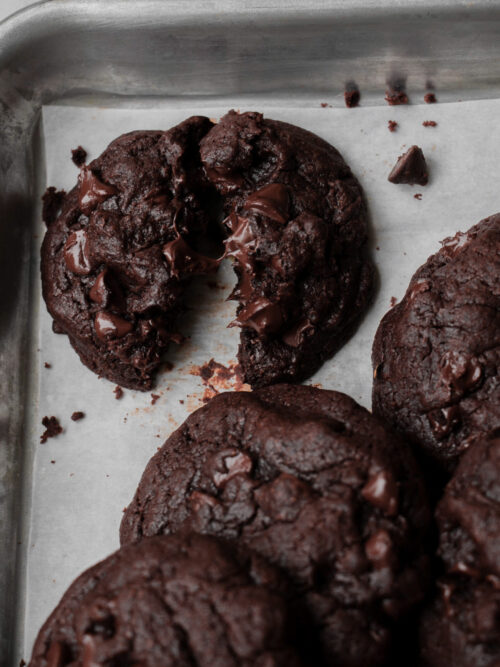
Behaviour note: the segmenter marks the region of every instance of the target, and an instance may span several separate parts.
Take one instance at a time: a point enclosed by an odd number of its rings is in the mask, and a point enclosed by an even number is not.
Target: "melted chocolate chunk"
[[[253,270],[254,266],[254,260],[252,256],[256,246],[256,238],[251,230],[252,225],[249,219],[235,215],[237,222],[232,233],[225,241],[225,256],[230,256],[235,258],[238,262],[242,269],[250,274]]]
[[[95,330],[98,337],[102,340],[106,340],[123,337],[132,331],[134,327],[132,323],[117,315],[108,311],[99,311],[95,317]]]
[[[287,187],[279,183],[273,183],[256,191],[246,199],[243,209],[245,211],[253,211],[265,216],[280,223],[285,224],[289,218],[289,196]]]
[[[389,181],[396,184],[408,184],[412,185],[417,184],[423,186],[427,184],[428,180],[427,165],[422,151],[418,146],[414,145],[405,153],[399,157],[388,177]]]
[[[448,350],[442,358],[440,364],[442,369],[441,376],[444,382],[452,388],[453,395],[462,395],[466,392],[475,388],[481,380],[483,373],[482,364],[475,358],[467,355],[456,350]]]
[[[252,301],[239,312],[236,319],[228,326],[240,326],[254,329],[260,335],[267,335],[278,332],[283,324],[283,316],[279,303],[274,303],[263,296]]]
[[[435,437],[440,440],[449,435],[454,428],[460,424],[460,408],[456,405],[451,406],[445,407],[433,411],[428,414],[428,419]]]
[[[89,295],[92,301],[93,301],[102,307],[106,307],[109,303],[111,295],[111,291],[106,279],[108,269],[105,269],[99,273],[92,287],[89,292]]]
[[[69,235],[64,247],[64,257],[67,268],[74,273],[78,275],[88,275],[91,271],[91,266],[88,251],[88,239],[86,230],[81,229],[73,232]]]
[[[365,545],[365,552],[368,559],[372,562],[375,569],[382,569],[387,568],[390,564],[393,556],[392,541],[388,532],[382,529],[373,534],[368,540]]]
[[[361,491],[362,496],[371,504],[381,509],[389,516],[395,516],[398,511],[398,490],[397,485],[392,474],[386,470],[382,470],[371,476]]]
[[[83,167],[79,177],[79,208],[87,217],[98,205],[119,192],[113,185],[106,184],[100,180],[90,167]]]
[[[235,476],[241,474],[247,474],[251,472],[253,466],[252,459],[245,454],[234,449],[227,451],[223,451],[214,463],[214,468],[212,475],[215,486],[220,487],[224,485]]]
[[[282,340],[291,347],[295,348],[302,344],[306,337],[314,332],[314,327],[308,319],[300,321],[293,327],[282,335]]]
[[[182,237],[178,236],[177,238],[169,242],[163,246],[162,251],[166,259],[170,274],[175,277],[181,279],[191,275],[212,273],[217,271],[221,259],[214,259],[203,255],[193,250]]]

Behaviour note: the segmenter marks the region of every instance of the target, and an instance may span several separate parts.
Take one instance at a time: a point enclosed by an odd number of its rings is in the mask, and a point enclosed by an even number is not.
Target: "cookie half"
[[[43,295],[57,332],[66,334],[84,364],[96,373],[124,387],[145,390],[151,388],[153,375],[170,342],[182,339],[176,328],[177,317],[182,308],[185,280],[194,274],[215,270],[217,263],[196,252],[195,245],[209,224],[204,205],[209,187],[196,157],[200,139],[213,125],[207,118],[193,117],[168,131],[131,132],[113,141],[99,158],[82,168],[78,184],[63,200],[60,214],[48,227],[41,250],[41,267]]]
[[[338,151],[319,137],[295,125],[264,118],[262,114],[254,112],[239,114],[232,110],[202,139],[200,154],[206,172],[223,198],[227,217],[224,224],[230,235],[226,243],[227,254],[234,259],[238,283],[231,297],[238,301],[236,324],[242,328],[238,357],[246,381],[254,388],[280,382],[300,381],[310,376],[345,343],[353,333],[370,302],[374,283],[373,267],[366,254],[367,214],[361,187]]]

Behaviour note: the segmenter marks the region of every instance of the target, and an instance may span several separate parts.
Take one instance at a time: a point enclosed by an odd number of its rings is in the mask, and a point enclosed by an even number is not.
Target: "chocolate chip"
[[[389,174],[388,179],[391,183],[400,184],[409,184],[411,185],[418,184],[422,186],[426,185],[428,181],[427,165],[422,150],[414,144],[408,151],[399,157],[395,165]]]
[[[81,212],[88,216],[96,207],[100,203],[119,192],[114,186],[106,184],[99,179],[92,171],[89,167],[83,167],[80,173],[79,180],[79,205]]]
[[[72,272],[78,275],[86,275],[90,273],[91,267],[88,251],[88,245],[87,232],[83,229],[72,232],[67,239],[64,248],[64,257],[67,268]]]
[[[95,327],[96,335],[102,340],[107,340],[115,338],[120,338],[131,332],[133,329],[133,324],[127,320],[119,316],[107,311],[99,311],[95,317]]]

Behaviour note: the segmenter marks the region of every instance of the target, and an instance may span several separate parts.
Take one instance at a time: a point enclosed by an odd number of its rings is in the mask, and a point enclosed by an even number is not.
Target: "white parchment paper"
[[[136,129],[166,129],[193,113],[219,117],[230,108],[256,109],[271,117],[306,127],[337,146],[359,179],[366,193],[372,224],[372,252],[379,276],[379,288],[373,304],[354,338],[308,382],[344,391],[369,408],[372,377],[370,359],[371,345],[378,322],[390,306],[392,296],[400,300],[414,271],[439,246],[438,241],[499,210],[500,100],[400,107],[321,108],[319,101],[307,107],[300,105],[274,106],[265,101],[232,99],[222,106],[196,101],[169,104],[160,110],[50,107],[43,110],[47,184],[70,190],[79,173],[70,160],[70,150],[82,144],[92,160],[119,134]],[[152,406],[151,395],[125,390],[122,400],[115,399],[114,386],[84,368],[65,337],[53,334],[44,303],[40,304],[38,343],[36,353],[38,384],[33,403],[32,428],[27,446],[35,449],[29,538],[25,577],[26,601],[24,611],[25,635],[20,651],[27,660],[37,631],[71,581],[83,570],[118,547],[118,529],[124,506],[130,501],[146,463],[163,441],[200,403],[207,389],[192,368],[213,359],[227,366],[235,362],[239,330],[225,328],[234,315],[235,304],[224,302],[235,281],[230,264],[223,266],[217,279],[220,288],[208,287],[206,279],[195,282],[189,298],[198,307],[182,321],[182,332],[191,337],[187,344],[169,354],[175,368],[161,373],[154,393],[160,396]],[[421,146],[428,161],[431,182],[425,187],[396,186],[387,182],[387,175],[398,155],[413,143]],[[42,416],[56,415],[65,431],[42,446],[39,442]],[[85,418],[75,423],[69,418],[76,409],[85,412]],[[393,134],[386,127],[389,118],[400,123]],[[423,120],[436,120],[438,127],[422,127]],[[220,382],[215,388],[234,388],[232,381]],[[421,201],[413,197],[422,192]]]

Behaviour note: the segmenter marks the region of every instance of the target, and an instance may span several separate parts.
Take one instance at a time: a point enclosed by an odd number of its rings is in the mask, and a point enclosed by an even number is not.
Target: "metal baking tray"
[[[197,0],[192,2],[166,0],[50,0],[33,6],[0,23],[0,552],[0,667],[17,666],[22,655],[28,532],[32,517],[33,458],[36,442],[30,409],[37,370],[33,359],[36,346],[38,255],[33,239],[34,225],[40,214],[39,197],[45,186],[43,141],[40,124],[41,105],[55,103],[113,107],[154,106],[155,101],[212,99],[223,105],[226,98],[237,95],[285,101],[291,97],[318,100],[327,97],[340,105],[345,84],[353,79],[362,89],[364,106],[377,103],[389,82],[404,81],[412,93],[423,93],[431,81],[443,101],[500,97],[500,1],[488,0],[473,2],[406,0],[317,0],[305,2]]]

